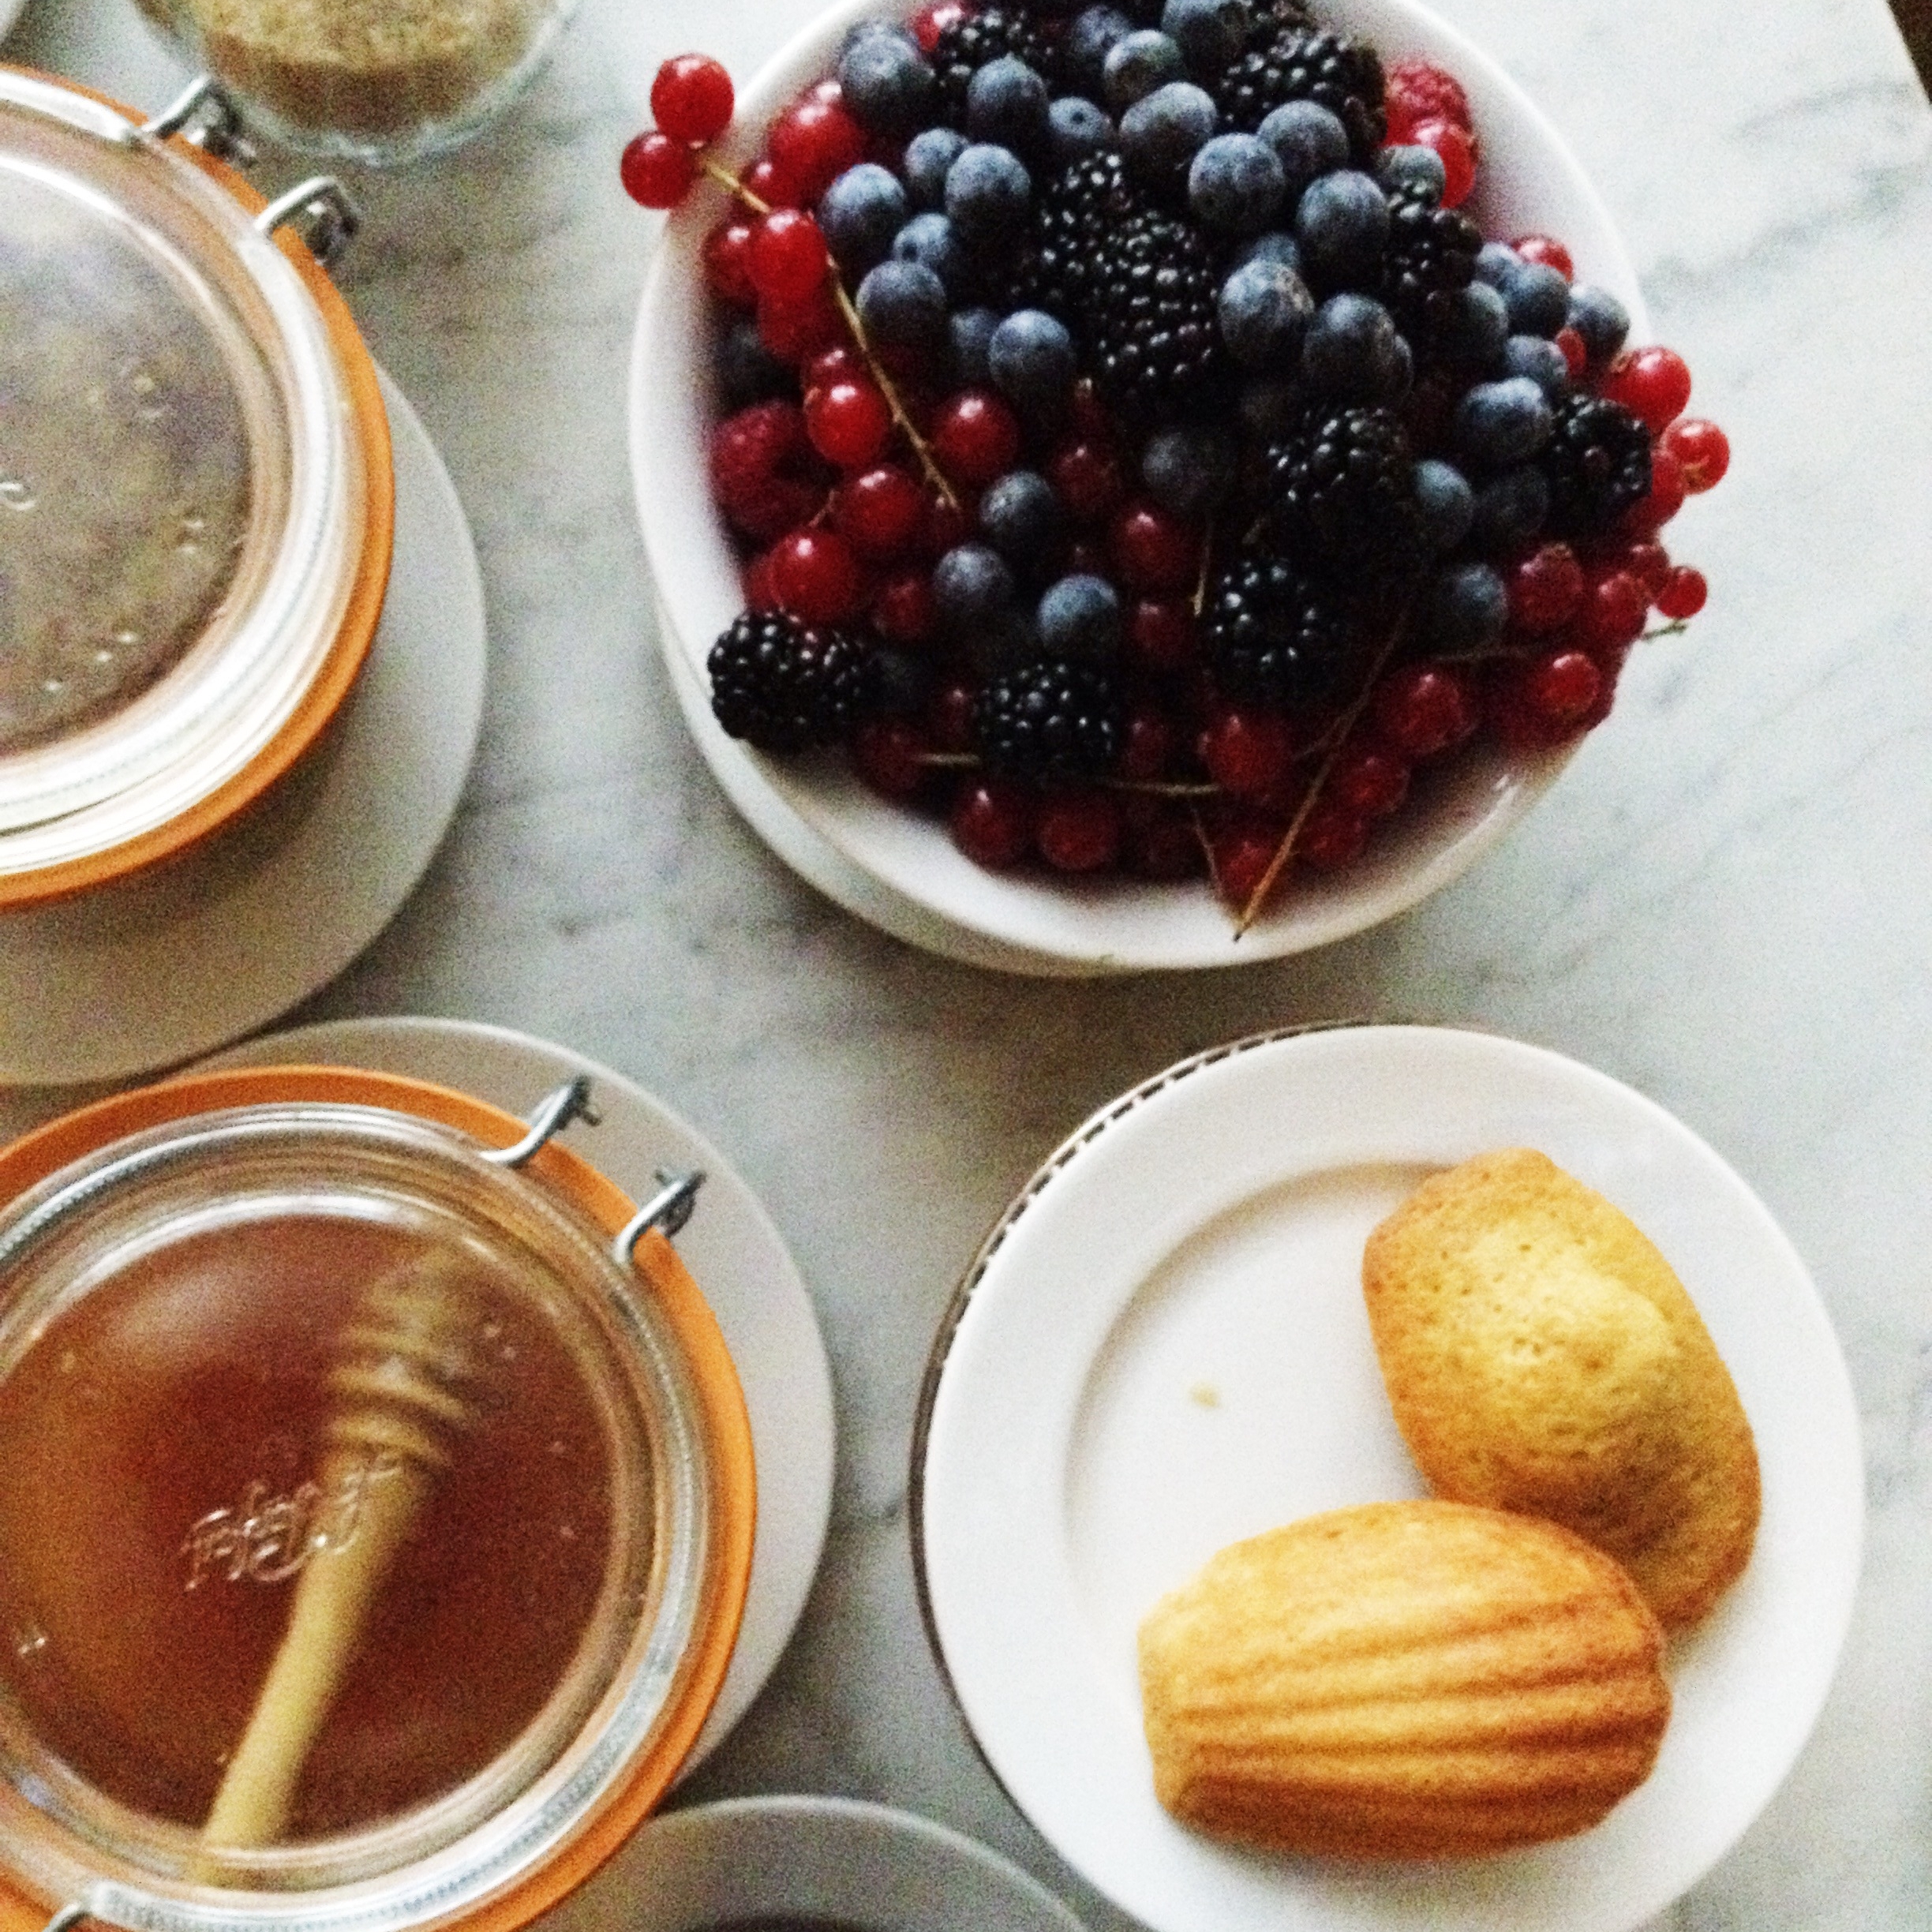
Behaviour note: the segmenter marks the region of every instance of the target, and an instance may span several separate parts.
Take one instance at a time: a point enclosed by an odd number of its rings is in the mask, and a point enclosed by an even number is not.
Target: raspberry
[[[713,140],[729,124],[734,105],[734,90],[728,73],[721,63],[709,56],[690,53],[664,62],[653,80],[650,94],[650,107],[659,127],[674,140],[699,145]]]
[[[719,425],[712,434],[710,452],[710,481],[714,498],[733,526],[758,542],[769,542],[814,515],[824,499],[824,488],[810,476],[811,451],[804,436],[803,415],[796,406],[779,400],[752,405]]]
[[[1473,188],[1477,159],[1475,144],[1470,133],[1451,121],[1438,118],[1423,121],[1412,129],[1411,142],[1432,149],[1442,162],[1446,176],[1441,204],[1449,209],[1461,206]]]
[[[1395,62],[1387,68],[1386,81],[1387,140],[1391,144],[1411,144],[1417,123],[1440,119],[1473,132],[1473,122],[1468,97],[1460,82],[1443,69],[1419,58]]]
[[[1554,268],[1567,281],[1574,279],[1574,264],[1567,247],[1558,239],[1548,235],[1533,233],[1519,236],[1508,244],[1523,260]]]
[[[689,148],[655,130],[636,137],[623,148],[620,162],[620,182],[627,194],[642,206],[655,210],[667,210],[678,204],[689,189],[697,174],[696,161]]]

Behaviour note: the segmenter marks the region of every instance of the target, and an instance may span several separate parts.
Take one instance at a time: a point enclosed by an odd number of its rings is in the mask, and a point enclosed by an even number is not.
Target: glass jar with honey
[[[39,1928],[64,1907],[129,1927],[324,1926],[520,1926],[589,1873],[661,1795],[697,1735],[728,1664],[749,1576],[754,1484],[748,1425],[732,1365],[707,1308],[661,1230],[688,1184],[641,1209],[549,1136],[583,1099],[565,1089],[533,1130],[466,1095],[392,1077],[311,1068],[194,1077],[101,1103],[0,1152],[0,1926]]]

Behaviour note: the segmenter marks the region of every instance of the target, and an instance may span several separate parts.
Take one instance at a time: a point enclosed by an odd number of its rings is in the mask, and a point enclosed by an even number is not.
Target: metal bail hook
[[[162,113],[141,125],[139,133],[158,140],[178,133],[212,156],[246,169],[256,158],[254,147],[245,137],[239,111],[210,76],[204,74],[189,84]]]
[[[71,1902],[57,1911],[47,1922],[43,1932],[69,1932],[69,1929],[94,1915],[89,1906],[82,1902]]]
[[[339,182],[331,177],[316,176],[299,184],[268,204],[255,218],[254,227],[264,235],[286,224],[294,229],[319,265],[327,269],[338,259],[363,224],[361,209]]]
[[[661,1167],[654,1171],[661,1191],[643,1204],[613,1241],[613,1252],[622,1264],[632,1265],[635,1247],[646,1230],[655,1226],[668,1239],[674,1237],[687,1225],[695,1208],[696,1195],[707,1178],[702,1170],[680,1174]]]
[[[579,1075],[554,1090],[541,1102],[529,1118],[530,1131],[519,1140],[507,1148],[485,1151],[481,1158],[491,1164],[509,1169],[520,1169],[557,1134],[574,1121],[580,1120],[594,1127],[600,1118],[591,1106],[591,1082],[588,1076]]]

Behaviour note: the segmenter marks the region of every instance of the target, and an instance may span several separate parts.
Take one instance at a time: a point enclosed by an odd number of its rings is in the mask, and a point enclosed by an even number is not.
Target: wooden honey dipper
[[[338,1406],[328,1423],[317,1483],[326,1500],[351,1499],[343,1535],[316,1537],[294,1593],[287,1627],[201,1832],[209,1850],[251,1848],[275,1843],[284,1837],[298,1782],[308,1754],[334,1702],[385,1576],[451,1458],[451,1443],[474,1420],[474,1406],[460,1391],[477,1377],[467,1338],[474,1331],[475,1307],[456,1256],[421,1258],[371,1284],[339,1338],[337,1358],[325,1382]]]

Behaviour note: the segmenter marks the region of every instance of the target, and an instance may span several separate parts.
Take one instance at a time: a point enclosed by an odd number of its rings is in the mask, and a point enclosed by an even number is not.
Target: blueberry
[[[1178,46],[1190,73],[1199,78],[1211,79],[1230,65],[1242,52],[1250,17],[1245,0],[1166,0],[1161,15],[1161,30]]]
[[[849,40],[838,65],[837,74],[844,106],[867,131],[886,135],[906,135],[928,118],[937,85],[934,73],[915,42],[901,33],[889,31],[859,35]]]
[[[1120,122],[1120,146],[1130,171],[1147,185],[1159,190],[1184,182],[1194,155],[1213,135],[1219,117],[1211,97],[1191,82],[1178,81],[1163,85],[1128,107]]]
[[[1301,421],[1309,399],[1298,382],[1291,377],[1265,376],[1245,381],[1237,395],[1236,408],[1241,424],[1251,440],[1263,444],[1282,440],[1294,431]]]
[[[1449,651],[1481,651],[1500,642],[1508,620],[1508,596],[1503,581],[1496,570],[1487,564],[1472,562],[1455,565],[1440,572],[1429,588],[1425,622],[1429,642],[1437,649]]]
[[[1185,64],[1178,46],[1164,33],[1140,29],[1123,37],[1108,51],[1102,67],[1102,95],[1107,107],[1118,114],[1165,85],[1185,79]]]
[[[1505,470],[1485,481],[1477,490],[1470,539],[1475,548],[1488,556],[1506,557],[1531,545],[1541,530],[1549,511],[1549,485],[1541,468],[1527,463]]]
[[[1501,370],[1509,333],[1507,313],[1501,296],[1490,286],[1478,281],[1455,293],[1440,338],[1441,346],[1451,361],[1465,370],[1485,374]]]
[[[982,679],[990,679],[1040,657],[1040,640],[1032,610],[1010,602],[1000,606],[960,633],[972,670]]]
[[[860,323],[869,339],[879,345],[915,350],[935,349],[947,342],[948,303],[944,286],[933,270],[917,262],[890,259],[870,270],[859,284],[856,301]]]
[[[882,647],[873,653],[871,697],[873,706],[881,713],[898,717],[915,716],[924,709],[928,694],[930,677],[927,665],[910,652],[891,647]]]
[[[1301,370],[1305,384],[1312,390],[1348,404],[1395,402],[1406,393],[1413,372],[1412,354],[1388,310],[1372,298],[1346,292],[1323,301],[1307,324],[1301,349]]]
[[[1198,150],[1190,165],[1188,182],[1189,202],[1194,215],[1204,226],[1230,234],[1256,234],[1266,230],[1281,208],[1286,193],[1286,180],[1281,164],[1272,149],[1253,135],[1237,133],[1215,136]]]
[[[980,498],[978,521],[988,541],[1017,572],[1033,575],[1047,565],[1058,552],[1065,532],[1065,515],[1059,498],[1043,477],[1032,470],[1011,470],[990,485]]]
[[[1037,616],[1041,648],[1050,656],[1106,663],[1118,653],[1123,624],[1120,599],[1113,585],[1099,576],[1080,573],[1062,577],[1050,586],[1040,600]]]
[[[894,237],[907,220],[909,206],[903,185],[889,170],[874,163],[860,163],[844,170],[831,184],[819,202],[815,215],[829,251],[842,268],[860,275],[891,252]]]
[[[1569,305],[1569,285],[1560,272],[1547,264],[1524,262],[1507,275],[1499,287],[1508,312],[1512,333],[1552,338],[1566,323]]]
[[[1534,381],[1526,376],[1512,376],[1497,381],[1479,383],[1466,391],[1457,405],[1451,421],[1451,436],[1456,449],[1472,462],[1488,470],[1501,470],[1530,460],[1548,441],[1554,422],[1548,399]]]
[[[1054,168],[1062,169],[1110,145],[1114,133],[1114,123],[1103,110],[1088,99],[1076,95],[1066,95],[1052,101],[1049,110],[1048,139]]]
[[[912,205],[923,211],[938,211],[945,207],[946,174],[968,144],[964,135],[950,128],[937,127],[925,129],[913,138],[905,150],[903,165],[906,188]]]
[[[976,307],[957,312],[950,317],[951,369],[954,384],[960,388],[983,388],[990,385],[990,345],[1001,319],[997,312],[989,308]]]
[[[1376,173],[1378,182],[1391,196],[1399,189],[1421,197],[1431,207],[1439,206],[1446,188],[1446,171],[1440,157],[1432,149],[1419,145],[1396,145],[1383,148],[1376,158]]]
[[[1413,474],[1414,495],[1423,541],[1431,550],[1440,554],[1454,549],[1469,534],[1475,511],[1475,495],[1467,479],[1453,465],[1439,459],[1426,459],[1416,463]]]
[[[1273,255],[1262,255],[1242,264],[1223,283],[1218,301],[1218,317],[1223,343],[1236,363],[1247,370],[1290,372],[1297,367],[1305,328],[1314,308],[1312,298],[1296,270]]]
[[[1242,268],[1254,261],[1265,260],[1279,263],[1300,276],[1302,265],[1300,249],[1292,234],[1277,228],[1246,240],[1237,248],[1230,262],[1230,269]]]
[[[1329,110],[1312,101],[1297,100],[1274,109],[1263,119],[1256,133],[1275,151],[1283,167],[1289,201],[1292,204],[1310,183],[1320,177],[1346,167],[1350,154],[1349,136],[1342,122]]]
[[[1219,504],[1234,481],[1237,454],[1233,439],[1216,425],[1174,425],[1155,432],[1142,453],[1141,477],[1148,494],[1159,506],[1179,518],[1191,520],[1203,517]]]
[[[1491,241],[1484,244],[1478,253],[1473,268],[1476,279],[1500,290],[1508,276],[1522,264],[1521,257],[1509,245]]]
[[[1505,346],[1504,368],[1509,376],[1532,379],[1552,402],[1566,393],[1570,387],[1568,363],[1561,350],[1552,342],[1537,335],[1521,335],[1511,336]]]
[[[966,122],[968,134],[973,140],[992,143],[1029,158],[1043,155],[1047,148],[1050,93],[1045,80],[1024,61],[1008,54],[987,63],[972,75],[967,93]]]
[[[1076,375],[1076,354],[1073,338],[1063,324],[1043,310],[1026,309],[1014,312],[999,324],[989,342],[988,365],[994,384],[1024,411],[1050,417],[1065,402]]]
[[[1134,31],[1133,23],[1125,14],[1110,6],[1095,5],[1078,13],[1071,22],[1061,45],[1061,67],[1068,84],[1081,94],[1098,99],[1103,93],[1103,64],[1110,49]]]
[[[793,369],[768,350],[754,320],[741,320],[725,330],[718,346],[717,365],[720,400],[726,411],[735,411],[754,402],[782,395],[796,395]]]
[[[1032,204],[1032,178],[1017,157],[1003,147],[982,144],[967,146],[949,169],[945,182],[945,211],[962,240],[971,248],[984,251],[1018,239],[1025,227]]]
[[[1590,366],[1601,366],[1612,359],[1622,347],[1630,328],[1630,316],[1623,304],[1608,291],[1591,285],[1579,285],[1571,290],[1567,321],[1582,340]]]
[[[988,623],[1013,601],[1015,586],[1013,572],[997,551],[983,544],[966,543],[950,549],[940,557],[932,572],[931,586],[936,615],[942,625],[956,637],[969,639],[978,628]]]
[[[1340,170],[1322,177],[1307,187],[1297,207],[1294,227],[1312,282],[1331,288],[1372,286],[1378,279],[1389,224],[1387,200],[1370,177],[1354,170]]]
[[[927,212],[915,216],[897,231],[889,251],[895,260],[918,263],[931,270],[938,277],[949,301],[959,300],[972,279],[972,263],[946,215]]]

